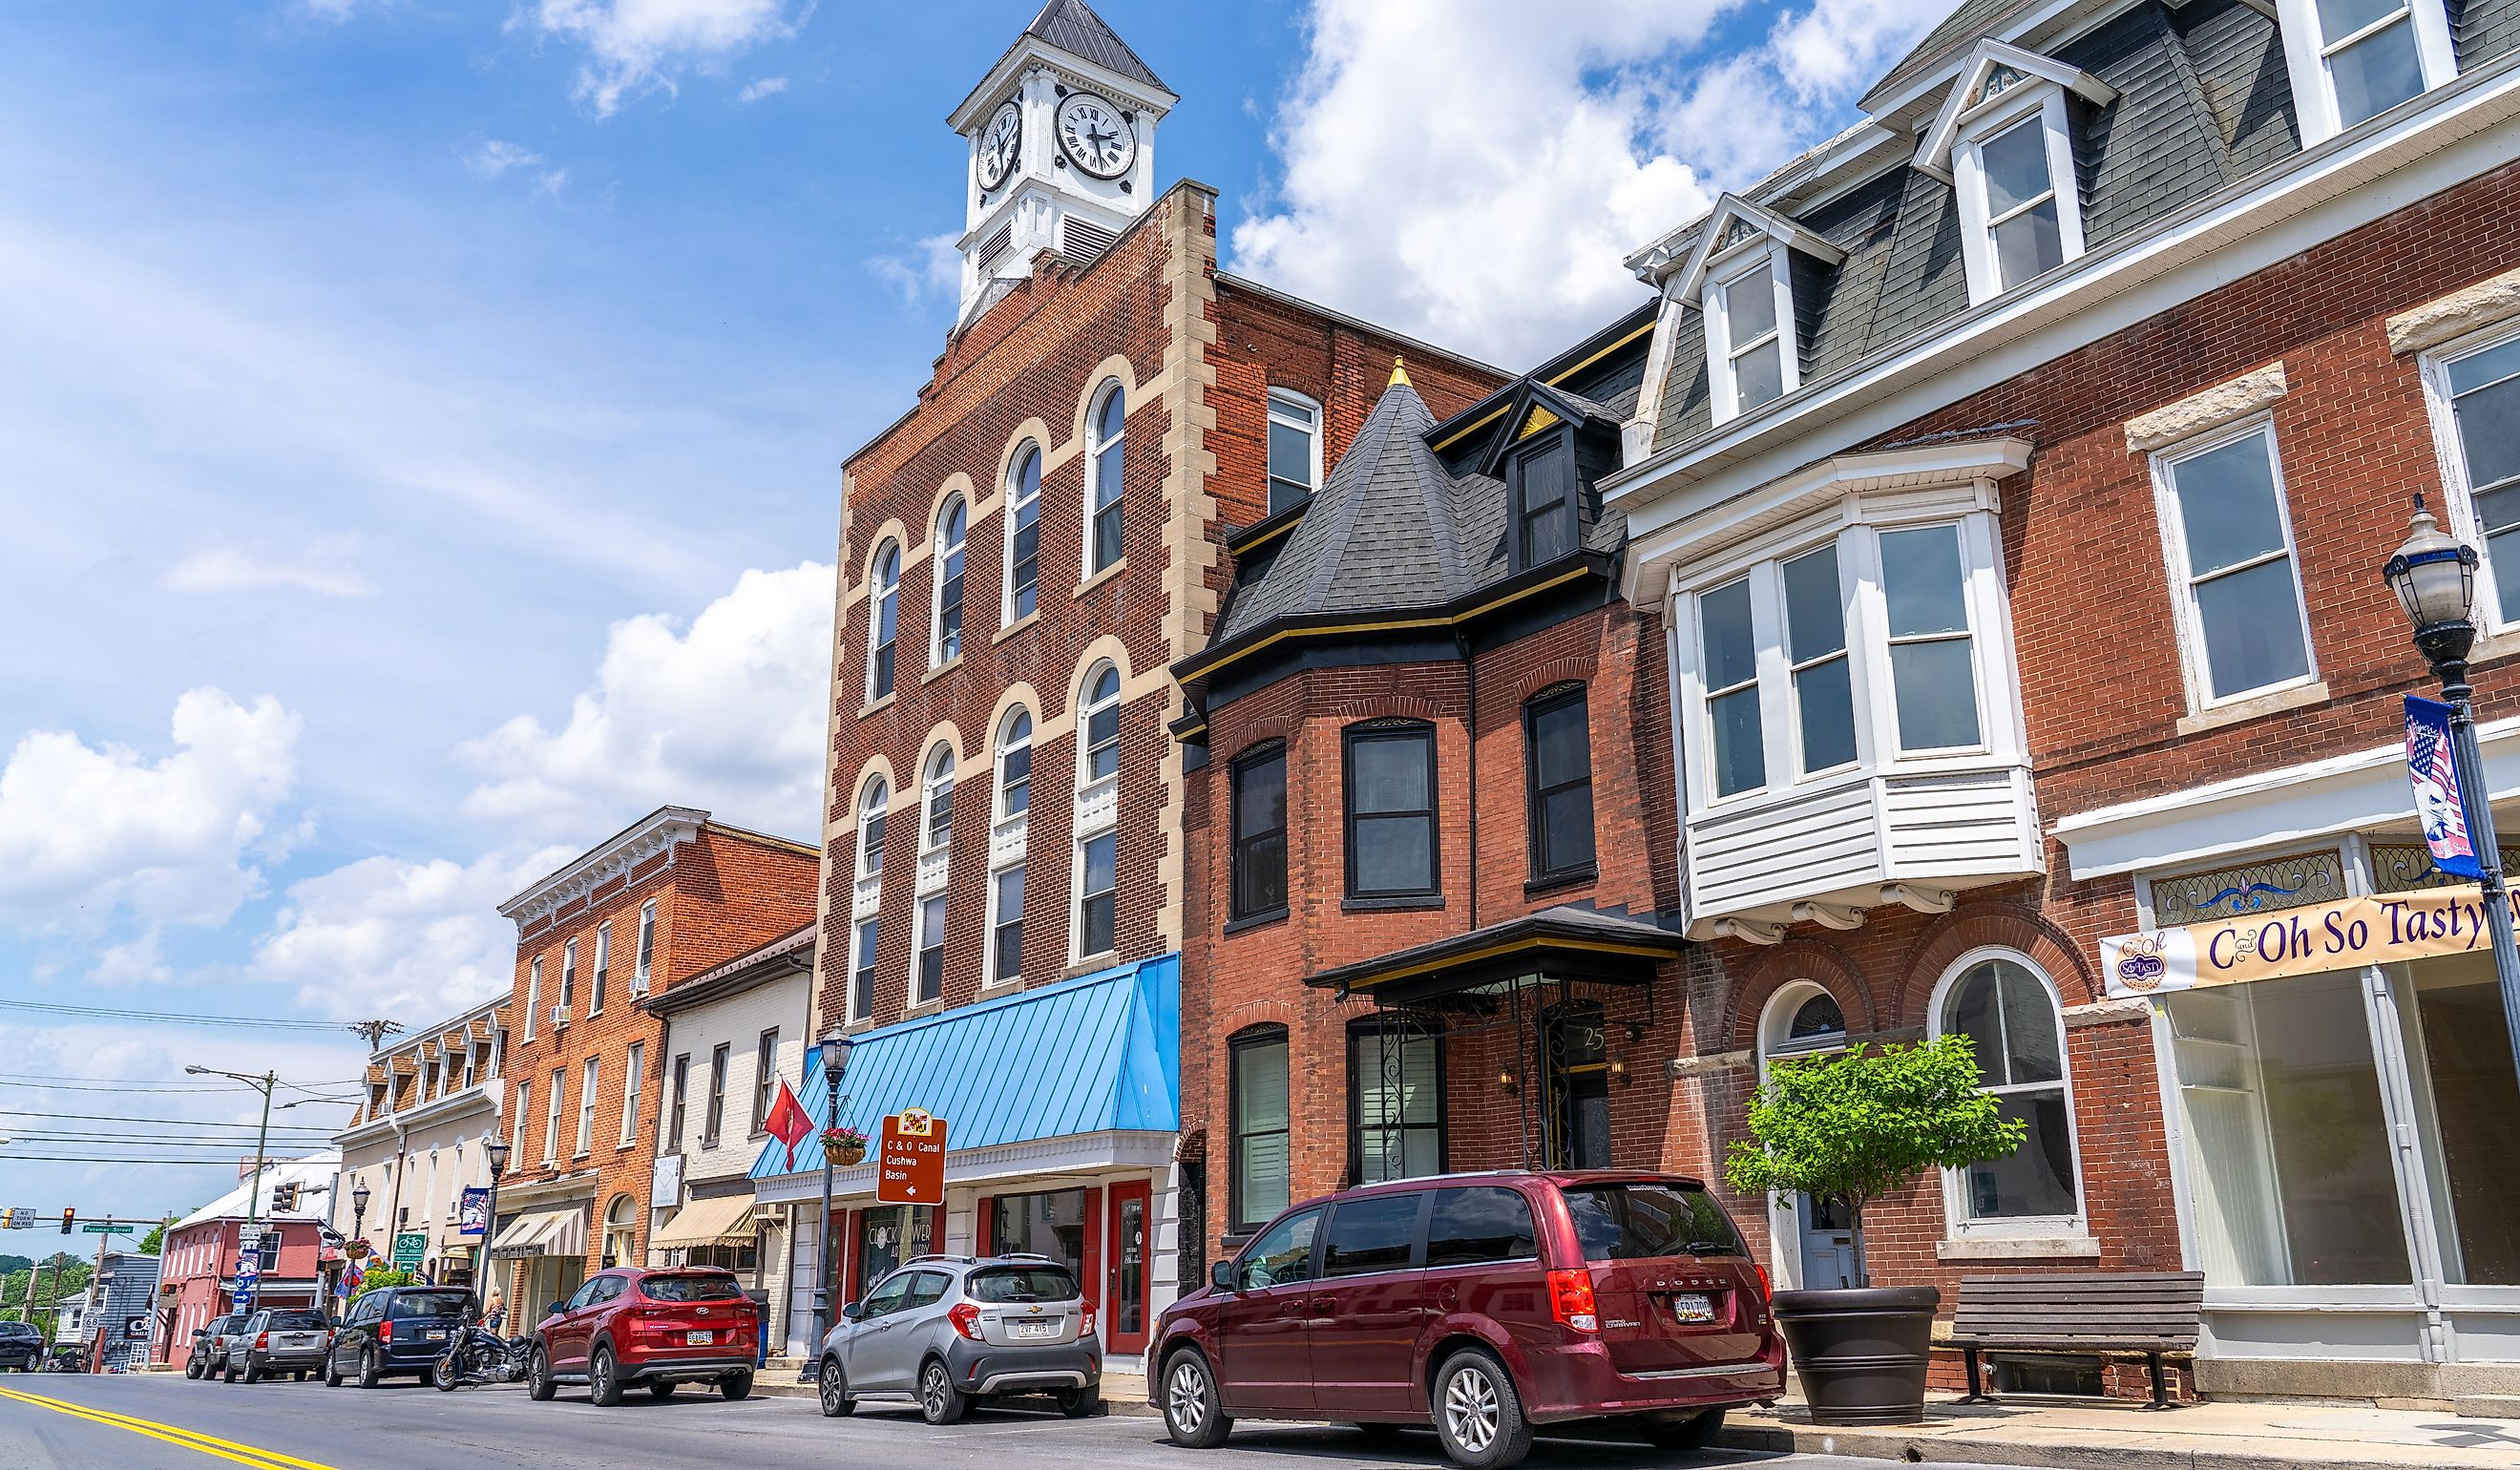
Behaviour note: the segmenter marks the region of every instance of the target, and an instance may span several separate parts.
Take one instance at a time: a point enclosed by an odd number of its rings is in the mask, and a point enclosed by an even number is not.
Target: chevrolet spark
[[[1729,1409],[1781,1396],[1784,1352],[1770,1315],[1768,1284],[1723,1208],[1695,1179],[1650,1173],[1508,1173],[1422,1178],[1360,1187],[1290,1208],[1258,1231],[1235,1259],[1215,1263],[1209,1283],[1168,1308],[1157,1325],[1148,1394],[1176,1443],[1195,1448],[1220,1445],[1235,1418],[1347,1420],[1369,1429],[1431,1422],[1449,1457],[1474,1470],[1503,1470],[1528,1453],[1535,1426],[1590,1419],[1622,1420],[1654,1447],[1686,1450],[1707,1445]]]

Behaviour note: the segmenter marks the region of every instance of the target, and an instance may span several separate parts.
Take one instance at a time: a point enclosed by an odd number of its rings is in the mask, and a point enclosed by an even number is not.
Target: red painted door
[[[1150,1314],[1148,1308],[1151,1261],[1150,1184],[1146,1180],[1112,1183],[1107,1192],[1107,1217],[1110,1221],[1102,1319],[1105,1325],[1105,1350],[1114,1355],[1143,1353],[1147,1347]]]

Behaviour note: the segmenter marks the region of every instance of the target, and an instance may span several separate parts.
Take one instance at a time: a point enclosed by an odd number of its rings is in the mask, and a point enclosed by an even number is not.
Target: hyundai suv
[[[1156,1327],[1149,1395],[1177,1445],[1206,1448],[1222,1443],[1236,1417],[1348,1420],[1364,1428],[1429,1422],[1454,1462],[1478,1470],[1504,1470],[1528,1453],[1535,1425],[1589,1419],[1620,1419],[1659,1448],[1689,1449],[1708,1444],[1729,1409],[1781,1396],[1784,1352],[1770,1315],[1768,1283],[1725,1211],[1696,1179],[1608,1171],[1438,1176],[1366,1186],[1297,1205],[1271,1222],[1232,1260],[1215,1263],[1209,1282],[1165,1311]]]
[[[527,1375],[529,1397],[540,1403],[553,1399],[561,1382],[586,1382],[595,1404],[617,1405],[627,1385],[643,1383],[656,1400],[670,1397],[683,1382],[713,1384],[727,1401],[744,1400],[752,1389],[762,1328],[762,1308],[747,1297],[731,1271],[706,1269],[618,1269],[590,1277],[567,1303],[553,1303],[546,1317],[535,1329]]]
[[[1035,1254],[987,1257],[918,1256],[881,1279],[862,1300],[848,1304],[821,1346],[816,1374],[821,1412],[833,1418],[853,1413],[860,1401],[914,1400],[928,1424],[955,1423],[974,1401],[1014,1394],[1050,1394],[1066,1416],[1083,1417],[1101,1408],[1102,1354],[1092,1310],[1066,1267]]]

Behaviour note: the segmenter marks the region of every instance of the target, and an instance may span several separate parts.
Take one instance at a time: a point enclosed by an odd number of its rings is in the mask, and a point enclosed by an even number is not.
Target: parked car
[[[705,1269],[618,1269],[590,1277],[566,1303],[553,1303],[545,1319],[536,1326],[527,1374],[529,1396],[540,1403],[552,1400],[560,1383],[585,1382],[596,1404],[617,1405],[626,1386],[643,1383],[655,1399],[669,1398],[683,1382],[710,1383],[730,1402],[747,1397],[752,1389],[762,1314],[730,1271]]]
[[[374,1388],[388,1376],[426,1378],[453,1333],[460,1331],[472,1308],[471,1294],[461,1287],[396,1286],[370,1291],[354,1299],[336,1329],[322,1364],[326,1384],[337,1387],[346,1378],[354,1378],[361,1388]]]
[[[230,1321],[232,1317],[242,1317],[241,1313],[210,1318],[193,1331],[184,1373],[188,1379],[200,1380],[212,1369],[211,1355],[219,1333]]]
[[[818,1399],[824,1415],[850,1415],[861,1400],[914,1400],[929,1424],[954,1423],[974,1401],[1014,1394],[1050,1394],[1068,1417],[1083,1416],[1099,1407],[1102,1359],[1092,1310],[1066,1267],[1034,1255],[915,1258],[881,1279],[861,1301],[847,1304],[817,1355]]]
[[[34,1325],[21,1321],[0,1321],[0,1369],[14,1368],[21,1372],[36,1371],[43,1356],[44,1346],[42,1334]]]
[[[267,1309],[254,1313],[238,1333],[238,1345],[231,1349],[224,1376],[231,1383],[241,1374],[248,1385],[263,1378],[289,1372],[300,1383],[324,1366],[332,1338],[331,1320],[321,1312],[309,1309]]]
[[[204,1328],[205,1336],[202,1347],[195,1356],[203,1365],[202,1378],[224,1377],[246,1323],[250,1319],[251,1312],[234,1312],[211,1320]]]
[[[1349,1420],[1364,1428],[1431,1422],[1448,1456],[1472,1470],[1503,1470],[1527,1454],[1535,1425],[1586,1419],[1621,1419],[1659,1448],[1702,1448],[1732,1407],[1774,1400],[1782,1393],[1783,1347],[1771,1318],[1768,1284],[1722,1207],[1693,1178],[1607,1171],[1441,1176],[1363,1186],[1287,1209],[1158,1319],[1149,1395],[1177,1444],[1197,1448],[1221,1444],[1236,1417]]]

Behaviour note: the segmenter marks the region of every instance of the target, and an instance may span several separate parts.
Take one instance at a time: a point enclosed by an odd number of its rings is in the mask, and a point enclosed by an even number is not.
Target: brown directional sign
[[[917,1107],[883,1118],[878,1139],[877,1200],[888,1204],[940,1205],[943,1201],[947,1121]]]

